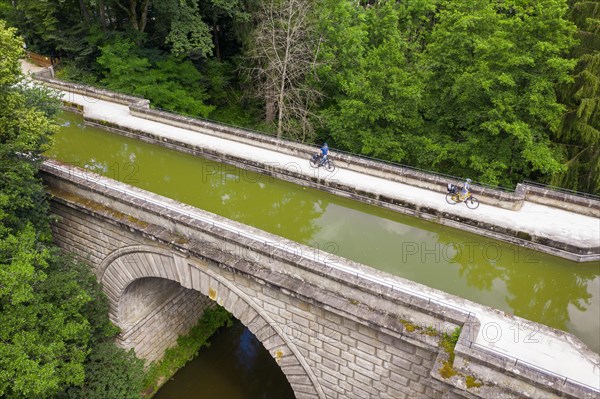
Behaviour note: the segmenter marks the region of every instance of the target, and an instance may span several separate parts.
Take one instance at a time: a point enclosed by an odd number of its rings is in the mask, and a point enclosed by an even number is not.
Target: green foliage
[[[92,397],[92,391],[102,398],[107,392],[124,393],[123,383],[134,392],[139,392],[141,377],[134,374],[135,370],[142,371],[129,356],[119,355],[117,349],[106,349],[106,345],[95,346],[90,352],[90,344],[95,345],[115,334],[118,330],[109,322],[107,300],[88,267],[59,256],[50,244],[48,206],[43,187],[36,176],[42,152],[48,147],[51,134],[57,126],[49,119],[58,112],[58,99],[46,89],[18,83],[21,79],[18,58],[22,53],[22,42],[16,37],[13,29],[5,29],[4,21],[0,21],[0,52],[4,55],[0,61],[0,222],[0,398],[42,398],[62,396],[66,389],[82,386],[84,395],[75,397]],[[95,382],[103,379],[113,385],[104,384],[101,393]],[[98,367],[105,372],[98,374]],[[109,375],[111,371],[120,376]],[[127,397],[119,394],[113,397]]]
[[[108,316],[109,308],[109,304],[108,299],[97,280],[95,275],[87,264],[77,260],[72,256],[58,253],[51,258],[50,267],[50,271],[60,274],[67,283],[72,282],[76,283],[90,297],[90,301],[86,303],[80,308],[80,312],[84,315],[90,326],[90,344],[95,345],[113,338],[119,331],[118,327],[111,323]]]
[[[547,175],[561,171],[559,156],[550,142],[549,133],[558,128],[563,107],[556,101],[555,84],[567,81],[569,72],[574,64],[561,56],[572,46],[574,26],[563,18],[566,8],[564,0],[546,0],[534,3],[511,1],[451,1],[438,14],[439,21],[433,29],[421,64],[427,70],[426,81],[428,86],[426,114],[431,126],[428,135],[442,144],[436,166],[454,174],[467,175],[492,184],[511,184],[535,174]]]
[[[83,363],[87,354],[87,344],[89,337],[89,324],[79,311],[90,299],[86,292],[68,277],[61,273],[46,271],[51,256],[48,250],[38,242],[34,229],[29,225],[16,233],[7,235],[0,242],[0,338],[0,395],[7,397],[45,397],[58,391],[63,385],[80,384],[84,376]]]
[[[56,78],[67,81],[81,83],[92,86],[98,85],[98,80],[96,75],[79,67],[75,63],[67,63],[62,65],[56,72]]]
[[[171,29],[166,38],[166,43],[171,44],[173,54],[177,55],[198,54],[202,56],[206,56],[212,52],[212,43],[209,28],[200,16],[198,6],[198,0],[181,0],[176,10],[171,22]]]
[[[48,91],[40,88],[31,89],[23,85],[16,84],[22,79],[18,58],[23,55],[22,41],[16,37],[14,29],[5,28],[4,22],[0,20],[0,53],[4,55],[0,61],[0,222],[0,237],[5,229],[20,229],[29,223],[33,224],[39,233],[48,233],[45,214],[44,191],[35,176],[42,152],[49,147],[51,134],[58,128],[48,117],[56,113],[58,104],[50,98],[42,98]]]
[[[579,43],[572,52],[572,56],[578,63],[574,73],[574,79],[570,84],[562,85],[559,91],[560,99],[567,107],[567,111],[563,116],[561,128],[556,133],[554,139],[559,145],[563,153],[563,162],[566,167],[564,172],[555,174],[548,179],[551,184],[562,186],[566,188],[600,194],[600,6],[599,2],[583,1],[571,1],[569,18],[577,24],[578,29],[577,36]]]
[[[323,110],[325,124],[336,144],[351,151],[402,162],[407,157],[404,142],[420,125],[419,105],[422,88],[420,80],[406,60],[405,54],[408,50],[406,38],[398,27],[403,22],[406,11],[393,1],[383,1],[372,7],[365,8],[357,7],[346,1],[333,0],[329,13],[322,13],[322,25],[327,37],[322,50],[324,62],[320,75],[333,94],[331,104]]]
[[[177,346],[166,350],[160,362],[151,364],[147,372],[144,382],[144,392],[151,390],[156,391],[160,382],[169,377],[175,372],[195,357],[201,348],[209,345],[208,340],[221,326],[231,326],[232,322],[232,315],[219,305],[206,309],[196,325],[192,328],[188,334],[184,336],[180,336],[177,341]]]
[[[48,49],[47,42],[56,40],[60,35],[59,21],[57,17],[58,11],[58,6],[56,2],[31,0],[23,0],[16,2],[12,2],[11,6],[5,6],[3,14],[0,14],[0,18],[6,18],[13,26],[18,27],[24,37],[29,49],[36,50]]]
[[[116,346],[112,341],[100,343],[95,346],[85,365],[85,383],[80,387],[71,387],[59,398],[80,399],[78,398],[97,399],[115,398],[124,399],[140,399],[144,378],[143,361],[137,358],[133,350],[127,351]]]
[[[374,1],[326,0],[314,3],[317,13],[306,13],[306,26],[319,26],[317,59],[303,55],[293,66],[306,62],[318,64],[318,76],[308,76],[291,96],[279,108],[286,108],[284,123],[277,123],[278,106],[273,102],[273,87],[268,86],[259,102],[247,100],[253,83],[238,75],[239,70],[253,67],[240,56],[242,45],[251,50],[252,34],[259,24],[258,11],[267,8],[264,0],[154,0],[145,15],[142,1],[74,1],[0,0],[0,16],[19,29],[31,49],[47,54],[54,50],[62,52],[64,68],[58,76],[90,84],[101,84],[118,91],[144,96],[161,108],[255,128],[298,130],[299,137],[311,141],[316,135],[341,149],[509,187],[526,178],[578,190],[600,193],[600,139],[598,118],[599,7],[597,0],[544,0],[537,2],[514,0],[450,0]],[[1,68],[12,64],[18,55],[2,51]],[[568,59],[564,58],[574,44],[574,36],[579,42]],[[0,204],[18,201],[16,195]],[[301,97],[311,91],[319,97]],[[306,99],[290,105],[296,97]],[[303,113],[291,112],[305,106]],[[9,118],[20,122],[19,114]],[[189,56],[196,65],[180,56]],[[137,4],[135,13],[128,6]],[[568,73],[577,64],[571,78]]]
[[[123,41],[101,47],[102,54],[97,60],[103,69],[106,77],[100,81],[110,89],[141,96],[151,100],[152,104],[157,107],[194,116],[206,117],[214,108],[205,104],[206,96],[204,91],[200,85],[201,77],[190,61],[170,57],[156,61],[153,65],[148,59],[136,54],[133,42]]]

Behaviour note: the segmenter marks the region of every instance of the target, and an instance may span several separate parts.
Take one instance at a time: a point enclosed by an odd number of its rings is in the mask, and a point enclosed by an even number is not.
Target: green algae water
[[[503,311],[572,333],[577,336],[596,352],[600,351],[600,263],[578,263],[457,230],[268,177],[121,136],[99,129],[84,126],[81,117],[66,112],[63,116],[63,126],[47,156],[80,166],[127,183],[299,242]]]

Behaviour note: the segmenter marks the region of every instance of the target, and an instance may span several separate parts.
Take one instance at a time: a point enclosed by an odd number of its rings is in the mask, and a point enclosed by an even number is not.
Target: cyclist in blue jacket
[[[461,199],[463,199],[464,200],[468,195],[470,191],[470,187],[471,188],[469,183],[473,180],[469,179],[468,177],[463,185],[460,195]]]
[[[329,152],[329,148],[326,142],[325,141],[323,145],[321,148],[321,159],[320,164],[321,166],[324,165],[327,160],[327,157]]]

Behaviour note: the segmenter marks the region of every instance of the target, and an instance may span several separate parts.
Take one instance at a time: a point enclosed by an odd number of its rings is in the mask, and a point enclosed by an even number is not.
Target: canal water
[[[296,241],[506,312],[575,334],[597,353],[600,349],[600,263],[578,263],[457,230],[293,184],[121,136],[100,129],[84,126],[80,116],[64,113],[62,127],[48,156],[98,173]]]

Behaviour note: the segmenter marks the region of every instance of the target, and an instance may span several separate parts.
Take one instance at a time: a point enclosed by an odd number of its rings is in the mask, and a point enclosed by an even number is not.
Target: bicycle
[[[449,204],[454,205],[459,203],[464,202],[466,206],[470,209],[475,209],[479,207],[479,200],[471,195],[470,191],[465,198],[462,198],[455,185],[449,183],[447,187],[448,192],[446,195],[446,202]]]
[[[309,161],[311,167],[316,168],[323,166],[327,171],[332,172],[334,171],[336,167],[332,160],[328,157],[327,158],[323,163],[322,158],[322,154],[318,153],[312,156]]]

